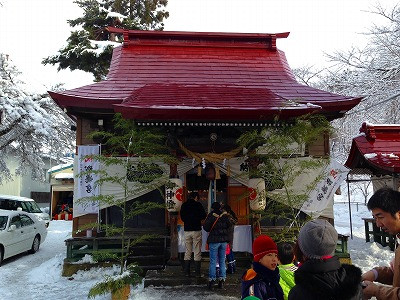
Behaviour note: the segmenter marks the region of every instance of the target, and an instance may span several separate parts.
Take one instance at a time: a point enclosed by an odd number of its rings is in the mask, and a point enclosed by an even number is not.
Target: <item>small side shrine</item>
[[[169,177],[179,182],[179,199],[184,201],[188,192],[197,190],[207,211],[212,201],[228,203],[239,218],[239,226],[252,226],[249,216],[252,206],[251,199],[237,200],[254,185],[260,184],[237,175],[248,171],[244,149],[239,148],[235,141],[244,132],[257,128],[287,126],[294,118],[311,113],[321,114],[332,120],[340,117],[360,102],[361,98],[346,97],[299,84],[295,79],[284,53],[276,47],[277,40],[288,37],[290,33],[239,33],[143,31],[108,28],[108,32],[123,36],[123,44],[115,48],[107,80],[78,88],[59,92],[48,92],[59,106],[77,120],[77,145],[86,145],[98,143],[86,137],[89,132],[100,129],[112,130],[112,116],[118,112],[125,118],[134,119],[138,126],[161,127],[166,130],[175,155],[181,159],[179,165],[171,165]],[[181,222],[178,213],[179,208],[173,205],[164,211],[134,219],[131,227],[152,228],[170,228],[172,233]],[[312,145],[305,145],[298,155],[322,157],[329,155],[329,136],[324,135]],[[97,220],[98,216],[94,214],[74,218],[74,232],[81,224]],[[118,223],[118,216],[110,206],[105,214],[109,222]],[[139,197],[147,197],[153,201],[165,201],[156,193],[149,193]],[[244,234],[251,242],[251,229]],[[214,191],[214,197],[210,201],[209,191]],[[166,199],[173,194],[167,191]]]
[[[48,170],[49,178],[50,176],[51,196],[50,215],[53,220],[72,220],[73,216],[72,212],[73,210],[73,200],[74,182],[73,167],[73,163],[66,163],[55,166]]]
[[[372,183],[374,192],[383,187],[389,187],[396,190],[400,190],[400,183],[399,179],[400,173],[400,125],[396,124],[372,124],[364,122],[360,129],[360,134],[353,139],[349,155],[345,165],[352,170],[347,175],[349,202],[349,208],[351,208],[350,201],[349,185],[355,182],[368,181]],[[370,218],[364,218],[365,225],[366,241],[370,241],[371,237],[377,242],[385,246],[388,245],[394,250],[395,237],[386,233],[375,225],[374,219]],[[351,222],[351,209],[350,211],[350,224]]]
[[[400,125],[396,124],[386,125],[363,123],[360,129],[360,134],[353,139],[351,149],[345,165],[353,171],[350,174],[370,174],[373,185],[375,191],[383,186],[387,186],[397,190],[399,189],[400,159]]]

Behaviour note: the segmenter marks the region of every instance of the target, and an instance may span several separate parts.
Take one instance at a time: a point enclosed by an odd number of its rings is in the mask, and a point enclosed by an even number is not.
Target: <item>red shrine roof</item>
[[[375,125],[364,123],[360,129],[360,135],[354,138],[348,158],[345,165],[351,169],[359,168],[363,168],[372,170],[374,174],[380,175],[400,173],[400,125]]]
[[[297,83],[282,51],[276,49],[276,38],[287,38],[290,33],[264,34],[181,32],[124,30],[109,27],[110,32],[121,33],[124,37],[124,44],[114,49],[109,73],[106,80],[79,88],[58,92],[48,92],[60,107],[69,108],[113,110],[122,113],[125,117],[143,120],[269,120],[277,115],[282,119],[290,118],[312,112],[324,113],[330,119],[339,117],[359,103],[361,98],[346,97],[330,93]]]

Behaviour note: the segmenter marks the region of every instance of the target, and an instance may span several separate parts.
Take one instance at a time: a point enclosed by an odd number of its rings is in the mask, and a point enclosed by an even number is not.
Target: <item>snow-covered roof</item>
[[[53,167],[48,170],[47,173],[51,174],[57,172],[59,172],[63,170],[68,169],[73,167],[73,163],[68,163],[64,164],[60,164]]]
[[[74,177],[73,173],[58,173],[60,174],[56,174],[55,177],[56,180],[69,179],[73,179]]]

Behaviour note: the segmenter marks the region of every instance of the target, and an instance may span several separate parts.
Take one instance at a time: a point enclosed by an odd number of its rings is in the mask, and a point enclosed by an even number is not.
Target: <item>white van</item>
[[[46,227],[49,227],[50,218],[49,214],[42,212],[37,204],[33,199],[29,198],[9,195],[0,195],[0,209],[9,210],[21,210],[33,214],[40,219],[45,221]]]

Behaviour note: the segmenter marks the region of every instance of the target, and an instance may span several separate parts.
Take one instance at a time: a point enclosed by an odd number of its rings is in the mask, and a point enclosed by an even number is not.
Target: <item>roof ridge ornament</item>
[[[375,126],[366,122],[363,122],[361,127],[360,129],[360,133],[363,132],[365,133],[367,138],[374,139],[376,139],[375,128]]]
[[[248,33],[226,32],[200,32],[178,31],[166,31],[144,30],[131,30],[113,27],[106,27],[106,30],[111,33],[118,34],[122,34],[124,39],[123,45],[125,47],[133,44],[138,45],[153,45],[171,46],[204,47],[223,47],[246,48],[266,48],[272,50],[276,50],[276,38],[287,38],[291,32],[275,33]]]

